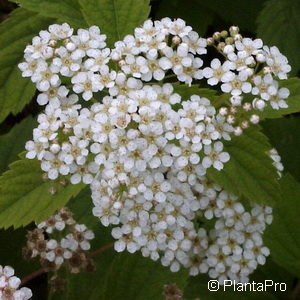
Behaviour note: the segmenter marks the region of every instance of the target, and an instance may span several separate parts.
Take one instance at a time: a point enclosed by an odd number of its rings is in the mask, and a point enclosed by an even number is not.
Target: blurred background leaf
[[[292,67],[291,75],[296,75],[300,68],[300,57],[299,53],[300,45],[300,0],[269,0],[264,7],[257,19],[257,35],[262,38],[265,44],[271,46],[276,45],[282,53],[287,56]]]

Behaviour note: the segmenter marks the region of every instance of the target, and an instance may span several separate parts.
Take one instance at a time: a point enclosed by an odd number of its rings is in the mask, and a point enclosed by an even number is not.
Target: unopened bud
[[[219,50],[223,51],[226,45],[224,42],[220,42],[217,47]]]
[[[260,120],[259,116],[254,114],[252,116],[251,114],[250,121],[250,122],[254,124],[258,124]]]
[[[230,102],[231,102],[233,106],[240,106],[243,98],[240,96],[233,96],[230,98]]]
[[[242,35],[238,34],[234,36],[234,39],[235,41],[242,40]]]
[[[253,104],[254,107],[259,110],[263,110],[264,109],[266,104],[264,103],[266,102],[260,99],[254,99]]]
[[[125,60],[120,60],[118,64],[119,64],[120,67],[124,66],[126,64]]]
[[[42,176],[42,180],[44,181],[48,181],[49,179],[48,174],[47,173],[43,173]]]
[[[249,127],[249,122],[245,120],[245,121],[242,122],[241,125],[242,128],[245,129]]]
[[[228,37],[225,39],[225,43],[228,45],[230,45],[234,43],[234,39],[232,37]]]
[[[220,36],[221,34],[221,37],[225,39],[226,38],[228,37],[228,32],[226,30],[222,30],[224,31],[221,31]]]
[[[210,46],[214,44],[214,40],[211,36],[210,38],[207,38],[206,42],[207,40],[207,45]]]
[[[221,107],[219,111],[219,113],[223,116],[227,115],[228,113],[228,108],[224,107]]]
[[[172,39],[172,43],[176,45],[177,45],[181,43],[181,38],[178,36],[174,36]]]
[[[50,151],[55,154],[59,152],[60,150],[60,145],[55,143],[56,144],[52,144],[50,147]]]
[[[229,31],[230,35],[234,37],[236,35],[239,33],[239,27],[235,26],[231,26],[229,29]]]
[[[239,127],[239,126],[235,128],[234,133],[236,136],[240,136],[241,135],[243,131],[241,127]]]
[[[59,182],[60,185],[65,187],[65,186],[69,185],[68,184],[67,180],[63,179],[62,178]]]
[[[215,32],[213,35],[213,39],[217,41],[221,38],[221,36],[220,32]]]
[[[256,56],[256,60],[261,63],[264,62],[265,62],[266,58],[264,54],[260,53],[259,52]]]
[[[49,194],[54,195],[57,193],[57,189],[54,187],[50,187],[48,190]]]
[[[50,40],[49,42],[49,46],[53,48],[56,47],[57,43],[58,42],[54,40]]]

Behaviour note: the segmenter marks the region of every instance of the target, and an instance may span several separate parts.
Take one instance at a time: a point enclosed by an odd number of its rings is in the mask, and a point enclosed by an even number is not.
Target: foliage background
[[[7,171],[9,164],[18,159],[18,154],[23,151],[25,141],[31,138],[32,130],[36,124],[35,118],[41,109],[35,104],[35,87],[26,79],[22,79],[16,65],[22,58],[23,50],[32,37],[53,22],[67,22],[76,28],[97,24],[109,36],[109,45],[121,38],[149,16],[153,19],[159,19],[165,16],[182,18],[201,35],[207,37],[232,25],[238,25],[245,36],[262,38],[267,45],[276,45],[287,56],[292,66],[292,76],[299,77],[300,65],[300,0],[154,0],[150,2],[146,0],[19,0],[20,9],[16,3],[0,0],[0,84],[0,173]],[[68,279],[65,291],[58,294],[48,293],[47,276],[43,275],[31,282],[29,286],[34,292],[34,299],[74,300],[78,299],[101,300],[133,300],[162,299],[163,284],[175,283],[184,290],[185,298],[189,300],[199,296],[201,300],[215,299],[296,299],[299,294],[300,258],[300,113],[294,113],[281,118],[265,120],[262,124],[263,131],[281,156],[287,174],[282,180],[281,185],[282,199],[275,204],[275,218],[274,223],[266,235],[266,243],[271,249],[271,257],[267,260],[267,264],[256,271],[250,279],[256,281],[271,279],[277,282],[286,282],[289,290],[285,293],[212,293],[207,290],[207,276],[189,278],[185,271],[173,274],[158,264],[143,258],[138,255],[118,254],[111,251],[97,257],[97,270],[94,274],[66,275]],[[24,228],[0,230],[0,264],[14,266],[17,274],[21,277],[37,269],[37,264],[23,260],[21,254],[21,249],[24,244],[26,230],[32,228],[31,224]],[[95,249],[111,242],[109,231],[100,228],[97,220],[90,215],[91,210],[88,191],[84,188],[78,195],[79,189],[69,191],[70,195],[77,195],[71,202],[71,206],[75,212],[79,221],[87,224],[95,230],[98,237],[93,245]],[[1,199],[7,193],[18,189],[22,190],[22,186],[3,189],[0,183],[0,226],[5,227],[3,222],[15,214],[13,208],[10,215],[2,215]],[[23,209],[31,209],[30,200],[25,193],[14,196],[23,201],[16,214]],[[300,88],[299,79],[295,79],[291,85],[295,100],[300,103]],[[13,177],[23,168],[30,168],[23,163],[14,164],[9,174]],[[61,201],[55,204],[60,208],[70,197],[61,196]],[[23,219],[19,226],[31,222],[30,213],[27,222]],[[296,104],[294,111],[300,111],[300,104]],[[31,176],[38,172],[38,168],[31,170]]]

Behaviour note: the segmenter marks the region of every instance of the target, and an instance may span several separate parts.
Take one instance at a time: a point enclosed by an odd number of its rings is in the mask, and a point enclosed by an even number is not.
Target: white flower
[[[84,63],[85,68],[90,71],[95,72],[100,71],[102,67],[107,65],[110,59],[109,54],[110,56],[110,49],[108,48],[106,48],[101,50],[97,49],[91,49],[87,51],[87,53],[90,58],[87,59]]]
[[[69,52],[68,51],[65,47],[61,47],[56,50],[56,55],[57,53],[59,57],[55,57],[52,62],[52,68],[56,73],[60,73],[64,76],[71,77],[74,73],[75,72],[79,71],[82,62],[81,58],[77,59],[75,59],[71,57]]]
[[[204,152],[206,156],[205,156],[202,161],[202,165],[206,168],[210,168],[208,167],[212,166],[218,170],[224,169],[223,168],[223,163],[229,161],[230,157],[228,153],[226,152],[222,152],[223,148],[223,144],[220,142],[214,142],[213,147],[210,145],[205,145],[204,148]]]
[[[182,37],[182,42],[186,43],[187,44],[189,48],[189,52],[190,52],[195,55],[198,54],[200,55],[208,53],[207,52],[207,48],[206,50],[207,44],[206,39],[199,37],[198,33],[194,31],[190,31],[187,36]]]
[[[228,82],[234,79],[234,72],[233,74],[230,70],[234,69],[234,68],[233,64],[228,61],[225,61],[221,66],[221,63],[219,59],[213,59],[211,62],[211,68],[207,67],[203,69],[203,76],[208,79],[207,83],[210,85],[216,85],[220,82]]]
[[[187,45],[182,43],[178,47],[176,51],[169,47],[164,48],[162,51],[165,56],[164,55],[161,59],[160,57],[159,63],[160,67],[164,70],[167,70],[172,69],[175,74],[181,74],[183,70],[183,67],[190,67],[192,64],[192,59],[188,54],[188,47]]]
[[[270,67],[265,70],[269,71],[268,70],[274,74],[274,75],[279,77],[279,79],[287,79],[287,74],[291,71],[291,67],[288,63],[288,61],[286,57],[280,53],[279,49],[275,46],[271,47],[264,46],[263,49],[265,51],[266,55],[266,64]]]
[[[99,89],[99,85],[97,82],[97,77],[91,72],[80,72],[72,78],[73,89],[75,93],[82,93],[82,95],[83,99],[87,101],[91,99],[93,97],[93,93],[97,92]]]
[[[60,100],[68,95],[69,91],[64,85],[57,87],[50,87],[46,92],[38,94],[37,101],[39,105],[45,105],[49,102],[52,105],[57,107],[57,109],[60,105]]]
[[[252,86],[250,82],[247,82],[245,76],[244,76],[240,73],[239,75],[235,75],[231,80],[221,85],[221,90],[226,93],[230,93],[234,96],[237,96],[242,94],[243,93],[250,93],[252,89]]]
[[[0,264],[0,299],[7,300],[5,299],[27,300],[31,298],[32,297],[32,293],[30,289],[25,287],[18,289],[21,283],[21,281],[18,277],[14,276],[14,270],[12,267],[8,266],[2,267]]]

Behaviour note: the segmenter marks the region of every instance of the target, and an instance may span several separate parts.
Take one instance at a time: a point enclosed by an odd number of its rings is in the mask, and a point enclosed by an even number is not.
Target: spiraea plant
[[[291,262],[298,257],[296,241],[300,241],[299,235],[290,232],[298,222],[290,206],[300,207],[296,201],[300,187],[297,181],[285,170],[276,146],[265,134],[266,119],[275,119],[300,111],[299,78],[287,79],[292,68],[286,56],[275,46],[260,38],[246,35],[236,26],[202,36],[183,19],[169,17],[148,19],[148,1],[135,1],[136,12],[128,1],[112,4],[96,1],[99,11],[93,12],[92,3],[81,0],[72,9],[83,17],[74,21],[67,10],[56,16],[50,5],[48,15],[43,18],[40,9],[48,0],[36,5],[27,0],[4,25],[14,25],[23,13],[25,25],[27,14],[32,14],[32,21],[41,27],[34,29],[35,36],[19,51],[18,76],[27,86],[13,87],[26,97],[29,85],[35,94],[35,115],[24,138],[25,150],[0,178],[0,224],[3,228],[26,226],[26,241],[22,253],[25,261],[38,260],[41,268],[21,279],[14,279],[12,267],[5,267],[0,278],[0,300],[28,299],[33,295],[28,288],[17,289],[21,285],[30,284],[38,275],[49,273],[50,299],[122,299],[187,299],[207,299],[207,281],[214,278],[222,287],[225,282],[246,283],[262,277],[261,273],[272,268],[298,274],[299,268]],[[297,281],[288,273],[285,293],[297,298],[298,288]],[[115,18],[104,17],[106,8]],[[294,241],[294,251],[284,240]],[[285,225],[281,217],[290,219],[292,223]],[[22,125],[17,132],[22,137]],[[11,144],[14,137],[6,136]],[[93,282],[97,287],[86,288]],[[144,289],[137,297],[137,289]],[[131,15],[130,23],[125,17]]]

